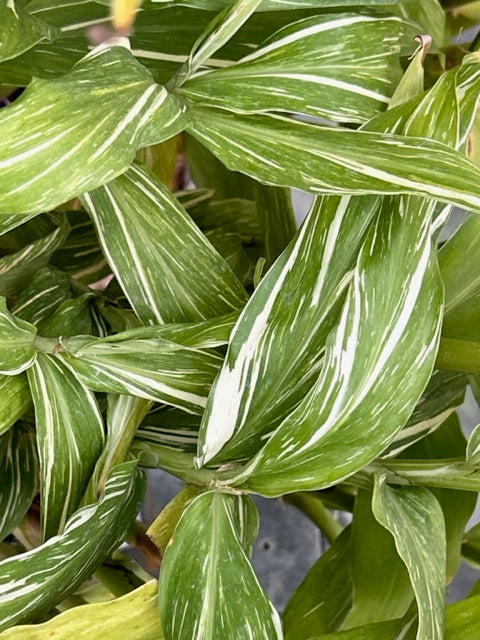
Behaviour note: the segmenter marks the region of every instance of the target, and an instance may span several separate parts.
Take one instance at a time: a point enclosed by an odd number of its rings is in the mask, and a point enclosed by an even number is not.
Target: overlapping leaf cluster
[[[0,111],[0,457],[4,476],[0,489],[0,638],[108,638],[127,633],[129,640],[311,639],[477,638],[479,626],[477,595],[445,608],[445,588],[456,573],[462,554],[478,565],[478,531],[464,532],[479,490],[479,429],[465,443],[455,412],[469,384],[477,394],[480,365],[478,243],[480,201],[478,169],[480,54],[450,49],[451,32],[476,20],[475,8],[449,13],[456,3],[366,0],[218,0],[120,2],[75,0],[0,2],[0,86],[7,106]],[[333,542],[294,594],[281,620],[259,582],[249,560],[259,527],[254,493],[271,497],[287,495],[317,521]],[[146,532],[136,517],[144,489],[143,467],[158,467],[188,483]],[[127,539],[162,564],[157,588],[143,569],[117,549]],[[297,231],[289,187],[311,192],[314,205]],[[454,204],[470,210],[458,232],[445,244],[440,234]],[[340,533],[327,507],[353,512],[352,523]]]

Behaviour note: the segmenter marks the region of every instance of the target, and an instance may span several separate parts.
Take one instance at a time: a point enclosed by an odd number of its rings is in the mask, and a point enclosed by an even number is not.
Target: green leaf
[[[196,638],[200,640],[217,640],[223,636],[233,640],[246,638],[246,632],[252,640],[279,639],[283,638],[279,617],[260,586],[246,555],[245,547],[251,544],[251,513],[255,508],[249,497],[231,495],[215,492],[208,492],[195,499],[185,511],[176,528],[173,539],[165,554],[160,575],[159,590],[160,612],[166,640],[175,640],[179,638]],[[192,554],[192,539],[196,540],[195,554]]]
[[[445,489],[431,489],[432,494],[436,497],[443,511],[445,522],[447,553],[447,560],[446,571],[447,583],[450,583],[459,568],[462,543],[464,539],[465,528],[474,511],[478,496],[476,492],[472,491]],[[465,457],[465,447],[466,443],[457,414],[452,414],[439,428],[403,452],[402,457],[410,459],[426,459],[461,458]]]
[[[360,6],[374,6],[376,5],[385,6],[385,4],[394,5],[400,5],[409,0],[390,0],[390,3],[383,0],[278,0],[263,0],[259,8],[260,11],[270,11],[291,10],[303,8],[324,9],[341,6],[342,7],[352,6],[356,7]],[[199,9],[216,11],[223,9],[231,5],[231,0],[152,0],[160,6],[168,6],[185,5]]]
[[[424,91],[424,61],[431,43],[431,36],[420,36],[416,35],[415,39],[419,44],[407,69],[397,85],[389,103],[389,108],[391,109],[419,96]]]
[[[105,483],[107,478],[115,466],[125,461],[131,443],[140,423],[151,407],[153,402],[138,397],[117,395],[108,395],[107,426],[107,432],[105,445],[101,454],[97,460],[86,491],[83,503],[88,504],[96,501],[98,496],[104,489]]]
[[[268,184],[295,187],[312,193],[355,194],[377,193],[390,194],[414,193],[479,210],[480,198],[472,186],[480,181],[480,173],[471,162],[443,144],[430,140],[364,131],[327,127],[277,116],[242,116],[220,110],[194,107],[190,109],[191,119],[186,129],[210,149],[231,170],[240,171]]]
[[[36,493],[38,467],[35,443],[35,434],[31,428],[21,422],[0,437],[0,464],[2,471],[2,487],[0,493],[0,540],[3,540],[22,519],[30,506]]]
[[[190,347],[168,340],[159,339],[113,340],[109,338],[96,340],[85,336],[81,345],[81,338],[63,342],[65,351],[58,355],[64,362],[73,368],[77,377],[88,387],[96,391],[139,396],[143,398],[176,406],[194,413],[201,413],[206,403],[206,398],[215,377],[224,359],[212,350]]]
[[[29,368],[35,360],[36,356],[36,350],[34,345],[34,341],[36,336],[36,329],[33,325],[10,314],[7,307],[5,298],[0,297],[0,374],[5,374],[14,375],[22,372]]]
[[[19,622],[27,622],[44,611],[50,609],[74,591],[124,539],[129,527],[137,512],[143,493],[144,486],[143,477],[136,468],[136,462],[128,462],[116,467],[107,482],[104,493],[97,504],[82,508],[70,518],[63,533],[50,539],[42,545],[24,554],[0,562],[0,632]]]
[[[69,74],[53,80],[34,79],[22,96],[13,104],[3,109],[0,114],[0,133],[3,143],[0,159],[0,196],[3,212],[29,214],[47,210],[115,178],[129,167],[138,148],[159,142],[177,133],[183,126],[182,110],[177,101],[163,88],[155,83],[152,77],[133,57],[126,47],[128,41],[120,39],[98,47],[88,54]],[[29,137],[23,134],[28,125]]]
[[[42,337],[65,339],[78,334],[90,334],[94,333],[94,324],[92,320],[90,303],[95,294],[90,292],[76,298],[68,299],[63,301],[49,318],[47,322],[42,323]]]
[[[206,409],[199,444],[199,455],[205,463],[214,458],[222,449],[221,459],[227,461],[239,454],[255,453],[261,443],[261,436],[271,431],[311,387],[322,365],[325,340],[338,315],[348,282],[347,275],[353,266],[359,246],[378,205],[377,197],[366,199],[334,198],[321,200],[317,202],[296,238],[268,272],[251,298],[232,333],[225,362]]]
[[[122,637],[128,628],[128,640],[164,640],[158,613],[157,598],[157,582],[152,580],[148,583],[123,596],[112,601],[86,605],[67,610],[45,623],[15,627],[3,632],[0,636],[1,640],[49,640],[53,637],[57,640],[72,640],[72,638],[82,638],[82,640],[110,640],[116,637]]]
[[[233,482],[246,478],[247,487],[266,495],[277,495],[295,490],[328,487],[362,467],[383,451],[411,414],[431,375],[439,337],[442,294],[438,271],[430,240],[430,218],[436,205],[412,197],[398,201],[385,200],[361,250],[338,325],[327,340],[324,366],[316,382],[298,405],[283,421],[266,444]],[[388,292],[383,286],[388,278]]]
[[[437,501],[430,491],[422,487],[407,487],[395,488],[388,486],[383,477],[376,477],[372,506],[375,517],[394,537],[397,550],[408,570],[417,602],[419,619],[416,640],[443,640],[444,634],[445,564],[446,564],[445,533],[443,514]]]
[[[201,420],[201,416],[188,414],[183,411],[169,407],[161,406],[156,410],[148,414],[135,434],[136,438],[146,442],[150,442],[179,450],[194,455],[197,449],[198,434]]]
[[[452,412],[464,402],[467,379],[463,374],[449,371],[435,370],[423,394],[404,428],[397,434],[385,455],[394,456],[439,427],[449,416]]]
[[[14,0],[2,0],[0,8],[0,62],[16,57],[45,39],[51,41],[59,34],[58,30],[42,21],[28,14],[22,7],[16,6]]]
[[[68,518],[79,504],[104,443],[103,421],[94,396],[76,377],[70,368],[58,358],[52,355],[39,353],[35,363],[28,373],[30,386],[35,407],[37,439],[41,469],[41,518],[44,540],[63,531]]]
[[[354,12],[350,13],[320,15],[299,21],[285,27],[252,53],[229,67],[212,71],[199,71],[181,87],[181,95],[194,104],[219,107],[238,113],[292,112],[301,113],[341,122],[364,122],[386,107],[401,76],[399,54],[401,49],[412,48],[411,42],[416,32],[414,26],[394,15]],[[333,59],[332,50],[342,51]]]
[[[12,310],[16,316],[36,326],[41,334],[42,330],[52,314],[56,311],[60,304],[72,296],[70,289],[70,278],[64,273],[51,267],[44,267],[37,272],[32,278],[29,284],[17,297]]]
[[[106,257],[134,309],[143,322],[152,323],[197,321],[243,307],[247,298],[245,291],[229,267],[191,220],[189,216],[167,188],[150,171],[134,165],[129,171],[112,182],[84,196],[85,203],[93,219]]]
[[[31,404],[31,397],[27,380],[25,374],[15,375],[17,376],[5,375],[0,375],[0,435],[7,431],[28,410]]]
[[[289,191],[284,189],[270,187],[256,183],[254,187],[254,193],[256,204],[258,218],[264,232],[265,252],[265,256],[268,268],[288,245],[296,233],[296,225],[294,212]]]
[[[190,77],[200,67],[219,49],[230,39],[255,11],[263,0],[237,0],[226,8],[220,15],[216,16],[196,42],[186,64],[186,78]],[[180,71],[180,77],[183,81],[182,74]]]
[[[331,547],[318,559],[309,572],[304,580],[294,593],[283,614],[283,620],[285,631],[285,640],[304,640],[311,639],[313,635],[334,631],[340,627],[352,604],[352,582],[350,570],[350,529],[346,529],[333,543]]]
[[[414,598],[409,576],[404,563],[396,551],[394,540],[390,532],[378,523],[372,512],[372,493],[368,491],[359,491],[356,497],[352,528],[350,561],[353,583],[353,605],[341,627],[346,629],[389,620],[404,616],[407,612]]]

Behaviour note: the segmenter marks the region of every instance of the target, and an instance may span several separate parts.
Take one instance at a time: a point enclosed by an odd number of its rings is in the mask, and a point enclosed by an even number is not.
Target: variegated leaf
[[[71,366],[80,380],[90,389],[112,393],[132,395],[182,408],[192,413],[201,413],[206,403],[206,398],[212,383],[224,359],[213,351],[191,347],[186,347],[172,341],[155,339],[145,340],[130,340],[110,342],[109,338],[96,340],[85,338],[85,344],[73,351],[66,345],[67,350],[59,355],[63,362]]]
[[[3,632],[0,636],[1,640],[49,640],[53,637],[57,640],[71,640],[75,638],[86,640],[110,640],[116,637],[122,637],[128,628],[128,640],[164,640],[158,612],[157,597],[157,582],[152,580],[146,584],[123,596],[112,601],[85,605],[67,610],[48,621],[41,624],[16,626]]]
[[[25,374],[15,375],[0,375],[0,436],[14,425],[15,422],[28,410],[31,405],[31,396],[27,379]]]
[[[415,193],[468,208],[480,210],[480,197],[473,187],[480,179],[480,172],[464,157],[444,144],[430,140],[364,131],[327,127],[278,116],[254,116],[238,115],[218,109],[194,107],[190,109],[191,117],[187,130],[210,149],[230,169],[242,172],[268,184],[295,187],[312,193],[349,194],[381,193],[386,194]]]
[[[39,42],[45,40],[51,41],[60,33],[56,28],[32,16],[23,8],[19,2],[15,3],[15,0],[2,0],[0,7],[0,62],[16,57],[32,47]]]
[[[387,4],[394,6],[409,2],[409,0],[391,0],[387,3],[383,0],[280,0],[264,0],[258,9],[261,11],[270,11],[291,10],[308,8],[317,9],[325,9],[333,7],[346,7],[351,6],[358,7],[359,5],[368,6],[373,6],[377,5],[384,6]],[[151,0],[161,6],[168,6],[185,5],[199,9],[217,11],[230,6],[230,0]],[[109,0],[101,0],[106,3]]]
[[[133,57],[128,49],[128,40],[121,39],[112,41],[93,50],[66,75],[53,80],[34,79],[21,98],[0,112],[0,135],[3,141],[3,150],[0,154],[0,198],[3,212],[29,214],[50,209],[115,177],[126,170],[132,161],[138,148],[162,141],[180,131],[183,125],[183,112],[176,99],[154,81],[150,74]],[[25,126],[28,126],[29,136],[25,136]]]
[[[384,205],[371,228],[361,252],[339,323],[327,340],[324,368],[315,384],[294,410],[286,417],[267,443],[247,467],[244,474],[249,488],[267,495],[276,495],[300,489],[310,489],[330,486],[365,465],[384,449],[407,420],[429,379],[435,359],[440,329],[442,290],[435,258],[432,254],[429,222],[436,204],[405,197],[398,202],[385,200]],[[384,286],[387,277],[389,282],[388,291]],[[384,327],[379,334],[378,326]]]
[[[79,504],[104,443],[103,421],[94,396],[76,377],[68,365],[53,355],[39,353],[35,363],[28,373],[30,386],[35,407],[37,439],[41,469],[41,518],[44,540],[63,531],[67,520]]]
[[[225,445],[219,460],[229,461],[237,455],[253,454],[260,446],[262,436],[272,431],[311,387],[322,366],[325,340],[339,313],[359,246],[377,208],[378,200],[375,196],[366,199],[332,198],[317,202],[295,240],[276,262],[262,281],[244,310],[232,334],[225,362],[208,403],[202,426],[198,455],[205,463],[216,457]]]
[[[181,89],[182,95],[195,104],[218,107],[240,113],[289,112],[301,113],[341,122],[363,122],[385,109],[401,76],[399,55],[407,43],[410,50],[416,27],[394,15],[354,12],[350,13],[320,15],[295,22],[281,30],[256,50],[238,62],[224,69],[196,72]]]
[[[221,637],[227,637],[232,640],[249,638],[253,640],[278,639],[283,638],[280,619],[257,580],[246,554],[245,546],[251,544],[250,512],[256,508],[249,497],[231,495],[215,492],[208,492],[198,497],[188,506],[175,530],[174,536],[165,554],[160,575],[159,590],[160,612],[166,640],[192,639],[205,640],[216,640]],[[193,537],[197,541],[194,555],[191,546]]]
[[[0,437],[0,464],[2,471],[2,483],[0,491],[0,541],[4,539],[21,520],[30,506],[37,490],[37,477],[38,471],[37,454],[35,444],[35,432],[27,425],[20,422]]]
[[[136,468],[136,462],[128,462],[117,466],[109,477],[104,493],[96,504],[80,509],[69,520],[63,533],[50,539],[39,547],[18,556],[0,562],[0,632],[19,622],[27,622],[44,611],[50,609],[74,591],[123,540],[136,514],[143,495],[144,485],[143,477]]]
[[[34,343],[36,336],[36,328],[29,323],[14,316],[8,311],[5,298],[0,297],[0,374],[5,374],[14,375],[24,371],[30,367],[35,360],[36,354],[36,350]]]
[[[96,463],[87,488],[83,502],[87,504],[96,501],[99,494],[104,490],[105,482],[111,471],[115,466],[125,460],[131,443],[141,421],[148,412],[152,405],[151,401],[132,396],[110,394],[108,398],[107,425],[107,434],[104,448]]]
[[[134,309],[143,322],[159,324],[166,322],[197,321],[240,308],[245,304],[248,295],[226,263],[206,239],[168,189],[148,170],[134,165],[128,172],[93,192],[84,195],[84,201],[94,221],[105,255]]]
[[[445,528],[442,510],[433,494],[423,487],[404,487],[394,488],[387,485],[384,476],[376,478],[372,505],[375,518],[393,535],[398,553],[403,560],[408,571],[417,602],[419,622],[416,640],[444,640],[444,614],[446,553]]]
[[[160,406],[146,416],[142,423],[135,434],[136,439],[148,443],[153,443],[178,450],[186,453],[195,454],[198,442],[198,434],[201,420],[200,416],[186,413],[178,409]]]
[[[69,234],[70,228],[66,217],[62,215],[57,217],[58,226],[52,232],[14,252],[0,258],[0,295],[8,296],[14,296],[22,291],[38,270],[47,265],[54,252],[61,247]]]
[[[17,296],[12,311],[15,316],[27,321],[36,326],[41,334],[43,329],[51,316],[64,301],[69,299],[72,295],[70,288],[70,279],[65,273],[51,267],[44,267],[35,274],[27,287]]]

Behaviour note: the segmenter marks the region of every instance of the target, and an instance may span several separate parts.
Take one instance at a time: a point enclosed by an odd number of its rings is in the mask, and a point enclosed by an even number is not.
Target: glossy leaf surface
[[[28,368],[34,362],[36,355],[36,350],[34,346],[34,342],[36,335],[36,330],[34,326],[29,323],[14,316],[8,311],[5,298],[0,298],[0,373],[5,374],[14,375],[20,373]]]

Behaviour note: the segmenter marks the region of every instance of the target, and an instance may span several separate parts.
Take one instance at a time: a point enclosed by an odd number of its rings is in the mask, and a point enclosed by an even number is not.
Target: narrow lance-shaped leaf
[[[0,374],[4,374],[15,375],[29,368],[35,360],[36,356],[36,350],[34,345],[34,341],[36,336],[36,328],[29,323],[14,316],[8,311],[5,298],[0,297]]]
[[[386,200],[363,246],[338,326],[327,340],[324,368],[316,383],[302,401],[285,419],[264,447],[248,466],[245,475],[249,487],[266,495],[330,486],[366,464],[382,451],[409,417],[429,378],[434,364],[440,329],[442,290],[435,258],[431,251],[430,219],[436,204],[407,198],[395,203]],[[389,287],[386,292],[384,284],[388,273]]]
[[[361,194],[374,193],[393,194],[412,193],[480,210],[480,197],[472,186],[480,181],[480,172],[464,157],[444,144],[431,140],[388,134],[327,127],[277,116],[241,116],[221,110],[191,107],[191,118],[187,130],[210,149],[230,169],[242,172],[268,184],[294,187],[316,194]]]
[[[7,431],[30,407],[32,402],[26,374],[14,375],[0,375],[0,435]]]
[[[445,526],[441,508],[433,494],[423,487],[409,487],[393,488],[387,485],[384,476],[376,478],[372,506],[375,517],[394,537],[397,550],[404,562],[408,571],[417,602],[419,619],[416,640],[428,638],[432,640],[444,640],[444,626],[445,571],[446,559]]]
[[[198,497],[188,506],[176,528],[173,539],[166,551],[162,565],[159,587],[160,612],[166,640],[194,638],[198,640],[216,640],[222,636],[233,640],[249,637],[253,640],[279,639],[283,637],[279,617],[257,580],[246,554],[245,546],[249,546],[251,537],[249,512],[256,509],[249,497],[209,492]],[[194,555],[191,546],[193,537],[197,541]]]
[[[152,580],[146,584],[123,596],[107,602],[90,604],[69,609],[50,620],[41,624],[16,626],[3,632],[1,636],[2,640],[49,640],[53,637],[57,640],[70,640],[75,637],[84,640],[110,640],[116,637],[122,637],[128,628],[128,640],[164,640],[158,612],[157,597],[157,582]]]
[[[385,0],[350,0],[263,0],[259,7],[259,11],[273,11],[301,9],[310,8],[319,10],[334,7],[347,7],[349,6],[358,7],[360,3],[363,6],[374,6],[376,5],[385,6]],[[156,4],[168,6],[185,5],[199,9],[208,10],[221,10],[231,5],[231,0],[153,0]],[[400,5],[410,0],[394,0],[387,3],[390,5]],[[106,3],[109,0],[100,0]]]
[[[49,317],[53,314],[62,302],[69,299],[72,295],[70,288],[70,279],[66,274],[51,267],[44,267],[35,274],[27,287],[16,297],[15,304],[12,309],[14,315],[35,325],[41,334],[43,328],[48,321]]]
[[[2,0],[0,7],[0,62],[16,57],[32,47],[39,42],[45,39],[51,41],[59,34],[59,31],[54,27],[31,15],[21,6],[13,0]]]
[[[34,432],[29,426],[20,422],[6,433],[0,437],[0,463],[2,470],[2,484],[0,492],[0,541],[4,539],[12,530],[21,521],[31,504],[36,492],[38,467]]]
[[[41,469],[41,518],[43,534],[45,539],[63,531],[67,519],[78,506],[104,442],[103,421],[94,397],[76,377],[68,365],[53,355],[39,353],[35,363],[28,373],[30,386],[35,406],[37,439]]]
[[[127,340],[122,343],[116,341],[112,343],[107,339],[95,341],[85,337],[85,344],[73,351],[67,346],[67,351],[58,355],[65,363],[72,367],[79,379],[89,388],[98,391],[139,396],[146,399],[173,405],[194,413],[202,413],[210,387],[223,361],[222,357],[213,351],[187,347],[165,340]]]
[[[17,251],[0,258],[0,294],[6,296],[14,296],[22,291],[38,270],[47,265],[54,252],[61,247],[70,232],[70,228],[66,216],[61,215],[58,220],[58,227],[47,235],[29,244]]]
[[[257,450],[261,443],[261,436],[271,431],[311,387],[322,365],[325,340],[338,315],[358,249],[378,204],[377,197],[353,200],[346,197],[318,200],[296,238],[268,272],[247,305],[232,333],[225,362],[208,403],[202,427],[199,445],[199,457],[206,463],[222,450],[221,459],[227,461],[237,454],[244,456]]]
[[[19,622],[27,622],[44,611],[50,609],[74,591],[123,540],[136,514],[143,496],[144,484],[143,477],[136,468],[136,462],[128,462],[117,466],[109,477],[104,493],[96,504],[80,509],[69,520],[63,534],[51,538],[39,547],[0,563],[0,632]]]
[[[247,298],[246,292],[226,263],[196,226],[180,204],[158,178],[146,169],[133,165],[129,171],[112,182],[84,196],[84,201],[94,221],[105,255],[138,316],[146,323],[196,321],[224,313],[243,306]]]
[[[34,79],[21,97],[13,104],[0,112],[0,135],[4,143],[0,155],[0,199],[3,213],[31,214],[50,209],[117,176],[129,167],[138,148],[162,141],[181,131],[183,119],[182,109],[177,101],[162,87],[156,84],[150,74],[134,58],[128,50],[128,40],[115,40],[92,51],[68,74],[52,80]],[[29,136],[25,136],[25,126],[28,126]]]
[[[252,53],[228,68],[195,73],[181,89],[181,94],[195,104],[220,107],[238,113],[291,112],[302,113],[341,122],[363,122],[386,108],[401,75],[399,55],[403,49],[411,50],[411,42],[418,28],[394,15],[355,12],[351,13],[321,15],[294,22],[278,32]],[[336,57],[332,57],[332,50],[336,51]]]

